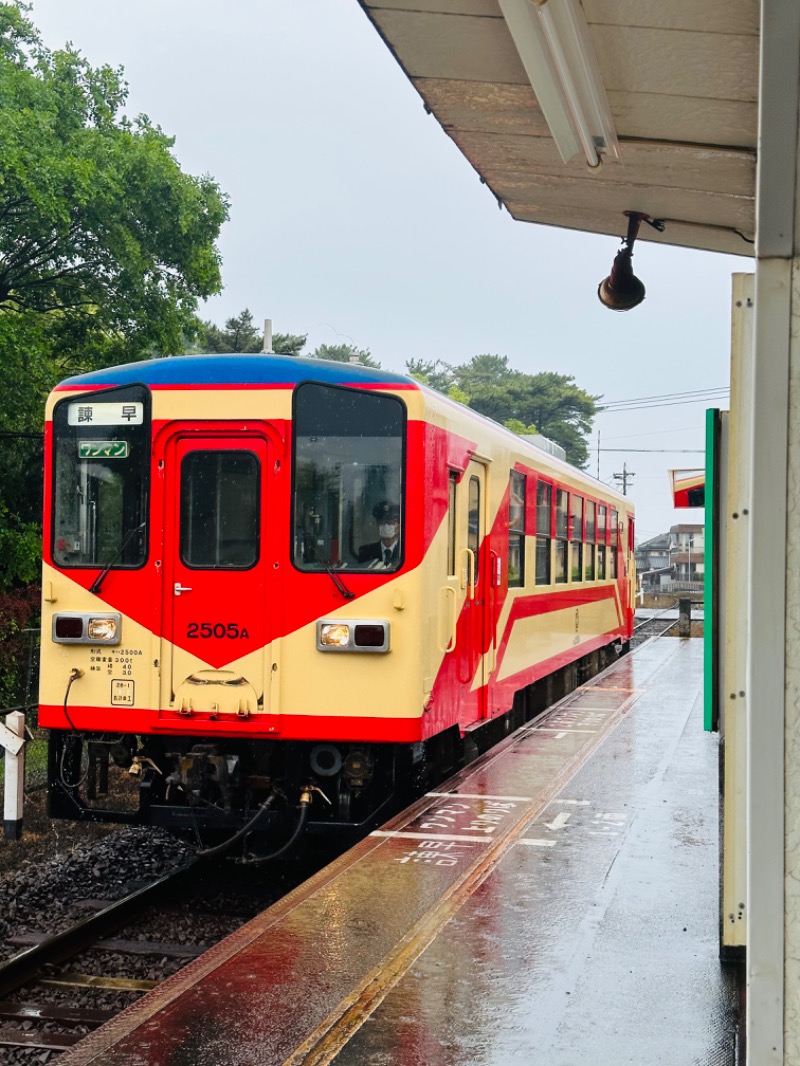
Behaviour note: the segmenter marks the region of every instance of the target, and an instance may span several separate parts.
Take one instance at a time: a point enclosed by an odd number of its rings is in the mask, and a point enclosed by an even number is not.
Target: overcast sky
[[[513,367],[529,372],[550,370],[574,376],[580,386],[611,401],[722,386],[729,382],[730,274],[752,270],[750,259],[637,243],[634,266],[647,288],[647,300],[633,312],[616,314],[602,307],[595,294],[620,245],[617,240],[512,221],[432,117],[425,114],[422,102],[355,0],[100,0],[34,0],[33,18],[51,49],[70,41],[94,64],[123,65],[130,88],[128,114],[145,113],[176,139],[175,154],[186,172],[211,174],[232,200],[231,217],[221,236],[224,291],[201,308],[201,315],[220,324],[247,306],[258,321],[270,317],[277,332],[308,333],[308,352],[320,344],[345,342],[369,349],[385,368],[401,371],[409,357],[463,363],[479,352],[507,355]],[[642,540],[680,521],[702,521],[702,512],[672,510],[667,470],[702,465],[704,403],[694,403],[599,415],[591,441],[590,472],[598,474],[597,431],[600,435],[599,477],[609,483],[625,466],[636,474],[628,488],[638,510],[638,535]]]

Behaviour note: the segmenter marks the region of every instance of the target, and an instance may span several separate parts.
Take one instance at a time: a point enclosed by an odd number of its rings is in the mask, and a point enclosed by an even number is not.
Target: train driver
[[[359,563],[368,563],[370,568],[395,568],[399,561],[399,549],[400,515],[398,505],[384,500],[376,504],[371,512],[378,526],[379,541],[362,545],[358,548],[357,557]]]

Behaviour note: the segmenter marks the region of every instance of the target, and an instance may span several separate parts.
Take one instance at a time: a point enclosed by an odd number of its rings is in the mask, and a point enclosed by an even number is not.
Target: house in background
[[[670,565],[674,568],[673,579],[673,588],[686,589],[702,592],[704,572],[704,524],[680,524],[670,528]]]
[[[638,545],[635,550],[635,560],[640,589],[647,591],[657,591],[662,579],[671,580],[671,570],[669,558],[670,541],[671,537],[670,533],[663,533]]]
[[[671,527],[668,533],[661,534],[642,543],[636,548],[635,556],[640,589],[645,592],[672,592],[685,591],[702,592],[704,572],[704,524],[682,523]]]

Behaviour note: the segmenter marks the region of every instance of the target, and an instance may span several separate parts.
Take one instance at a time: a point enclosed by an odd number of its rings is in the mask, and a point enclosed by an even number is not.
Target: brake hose
[[[248,833],[262,813],[266,811],[277,800],[278,793],[273,790],[264,802],[260,804],[255,813],[248,822],[229,838],[220,844],[213,847],[197,850],[195,854],[199,857],[207,858],[224,852],[238,840]]]

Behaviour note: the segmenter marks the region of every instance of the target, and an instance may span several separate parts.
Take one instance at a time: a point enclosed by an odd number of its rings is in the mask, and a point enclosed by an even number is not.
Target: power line
[[[723,396],[715,397],[706,396],[702,398],[670,401],[655,403],[645,403],[626,407],[598,408],[596,412],[597,415],[608,413],[614,414],[666,406],[674,406],[699,403],[712,403],[716,401],[723,400],[727,398]]]
[[[688,390],[667,394],[657,394],[615,401],[609,401],[599,406],[604,410],[615,408],[629,404],[638,404],[648,402],[660,402],[692,397],[703,397],[710,394],[726,393],[730,391],[729,386],[721,386],[692,390]]]

